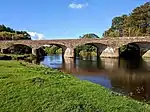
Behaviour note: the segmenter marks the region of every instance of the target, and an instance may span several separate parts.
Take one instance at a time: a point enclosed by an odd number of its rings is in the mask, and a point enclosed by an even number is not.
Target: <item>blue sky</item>
[[[0,23],[13,28],[17,30],[23,30],[27,31],[32,35],[34,39],[40,38],[41,39],[53,39],[78,38],[84,34],[89,33],[94,33],[98,35],[99,36],[101,36],[104,31],[110,27],[112,18],[123,14],[127,14],[131,12],[134,8],[149,1],[150,0],[1,0],[0,15]]]

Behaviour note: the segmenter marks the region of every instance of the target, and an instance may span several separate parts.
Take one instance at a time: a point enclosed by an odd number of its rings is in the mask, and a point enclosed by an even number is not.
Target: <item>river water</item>
[[[106,58],[98,59],[95,57],[91,57],[79,59],[80,58],[74,59],[63,59],[61,55],[53,55],[49,56],[45,56],[44,60],[39,63],[50,67],[55,69],[59,69],[63,71],[64,72],[69,73],[81,79],[82,80],[87,80],[97,84],[99,84],[116,92],[123,93],[121,94],[127,95],[137,100],[144,101],[150,101],[150,59],[145,59],[137,60],[127,61],[120,59],[114,59]]]

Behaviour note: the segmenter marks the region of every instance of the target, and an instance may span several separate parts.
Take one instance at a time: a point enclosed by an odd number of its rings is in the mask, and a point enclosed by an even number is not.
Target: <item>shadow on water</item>
[[[59,69],[65,72],[70,73],[75,76],[83,80],[87,80],[101,85],[114,91],[117,92],[130,96],[135,99],[143,101],[150,101],[150,87],[149,89],[150,81],[150,59],[127,60],[119,59],[104,58],[98,59],[95,57],[88,58],[66,59],[62,59],[62,55],[52,55],[50,56],[46,56],[43,61],[40,62],[40,64],[43,64],[52,68]]]

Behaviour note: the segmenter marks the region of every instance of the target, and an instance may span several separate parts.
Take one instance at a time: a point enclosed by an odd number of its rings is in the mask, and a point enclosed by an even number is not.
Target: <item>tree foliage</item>
[[[7,27],[4,25],[0,25],[0,40],[31,40],[31,36],[25,31],[16,31],[9,27]]]
[[[59,47],[55,45],[52,45],[48,47],[43,47],[43,50],[48,54],[61,54],[62,52],[62,48]]]
[[[99,38],[96,34],[90,33],[89,34],[85,34],[82,36],[79,37],[81,38]]]
[[[124,15],[113,18],[111,28],[110,28],[106,31],[103,33],[104,38],[105,37],[125,37],[142,36],[150,36],[150,2],[149,2],[145,3],[146,4],[140,6],[140,7],[135,8],[129,15]]]

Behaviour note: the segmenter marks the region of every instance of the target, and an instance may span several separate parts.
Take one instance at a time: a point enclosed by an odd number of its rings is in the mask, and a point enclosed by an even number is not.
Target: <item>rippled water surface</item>
[[[49,56],[45,56],[44,60],[40,62],[40,63],[48,66],[52,68],[59,69],[65,72],[70,73],[75,76],[83,80],[87,80],[101,85],[112,90],[123,94],[128,95],[135,99],[140,100],[145,100],[150,101],[150,59],[146,59],[127,61],[123,60],[106,58],[98,59],[96,57],[92,57],[80,59],[62,59],[62,55],[53,55]]]

